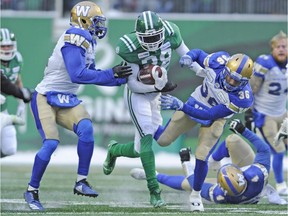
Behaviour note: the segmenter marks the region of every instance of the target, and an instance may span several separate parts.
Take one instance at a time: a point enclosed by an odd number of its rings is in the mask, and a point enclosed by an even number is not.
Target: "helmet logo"
[[[239,173],[237,173],[238,178],[239,176],[238,182],[239,186],[241,186],[245,185],[245,179],[243,175]]]
[[[76,10],[76,14],[78,17],[82,15],[82,16],[87,17],[90,9],[90,6],[85,6],[77,5]]]

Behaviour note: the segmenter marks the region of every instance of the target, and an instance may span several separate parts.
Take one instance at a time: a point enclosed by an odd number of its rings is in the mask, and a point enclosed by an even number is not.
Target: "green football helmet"
[[[158,50],[162,44],[164,40],[164,26],[161,18],[154,12],[148,11],[143,11],[138,17],[135,24],[135,29],[137,37],[138,40],[143,49],[153,52]]]
[[[9,61],[13,59],[16,54],[17,50],[17,44],[15,34],[6,28],[1,28],[0,31],[0,48],[1,46],[0,53],[0,59],[5,61]]]

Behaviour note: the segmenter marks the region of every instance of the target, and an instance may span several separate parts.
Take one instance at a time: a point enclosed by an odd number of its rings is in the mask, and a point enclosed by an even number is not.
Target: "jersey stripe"
[[[142,130],[141,126],[140,126],[136,117],[133,110],[131,98],[133,93],[127,88],[127,99],[129,112],[131,116],[133,122],[139,133],[141,137],[141,138],[145,136],[144,132]]]
[[[131,52],[132,52],[137,49],[136,48],[136,47],[131,40],[127,35],[125,35],[119,39],[122,41],[123,41],[123,42],[129,50]]]
[[[172,27],[169,22],[165,21],[163,21],[163,24],[165,28],[169,34],[169,35],[173,35],[174,33],[174,31]]]

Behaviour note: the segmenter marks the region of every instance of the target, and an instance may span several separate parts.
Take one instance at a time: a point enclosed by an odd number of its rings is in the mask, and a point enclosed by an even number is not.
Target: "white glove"
[[[6,97],[1,94],[0,95],[0,103],[1,105],[5,103],[6,99]]]
[[[163,67],[161,67],[162,71],[162,76],[160,77],[159,78],[158,71],[154,71],[153,70],[152,75],[155,81],[155,85],[154,85],[157,91],[158,90],[162,90],[165,86],[168,81],[167,72],[167,70]]]
[[[188,55],[186,54],[182,56],[179,61],[180,66],[183,67],[184,65],[189,67],[190,69],[192,62],[193,64],[192,58]]]
[[[24,118],[24,117],[26,113],[26,106],[24,102],[23,101],[19,101],[17,109],[16,115],[22,118]]]

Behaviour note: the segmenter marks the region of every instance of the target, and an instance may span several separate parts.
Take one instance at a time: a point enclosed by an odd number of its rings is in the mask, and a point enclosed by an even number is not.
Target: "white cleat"
[[[286,200],[280,197],[277,191],[269,184],[267,184],[265,188],[266,192],[265,190],[269,203],[273,204],[282,205],[286,205],[288,204]]]
[[[202,199],[200,193],[201,191],[197,192],[199,191],[192,191],[189,198],[190,204],[190,211],[194,212],[197,211],[202,212],[204,211],[204,207],[202,201]]]
[[[142,180],[146,180],[146,175],[144,169],[140,168],[134,168],[132,169],[131,169],[130,173],[131,177],[135,178],[133,179]]]
[[[276,189],[279,195],[284,196],[288,196],[288,189],[286,183],[287,182],[281,182],[283,183],[276,184]]]
[[[288,124],[288,118],[285,118],[281,125],[281,126],[278,132],[274,138],[274,142],[277,147],[286,137],[287,139],[288,133],[288,128],[287,130]]]

